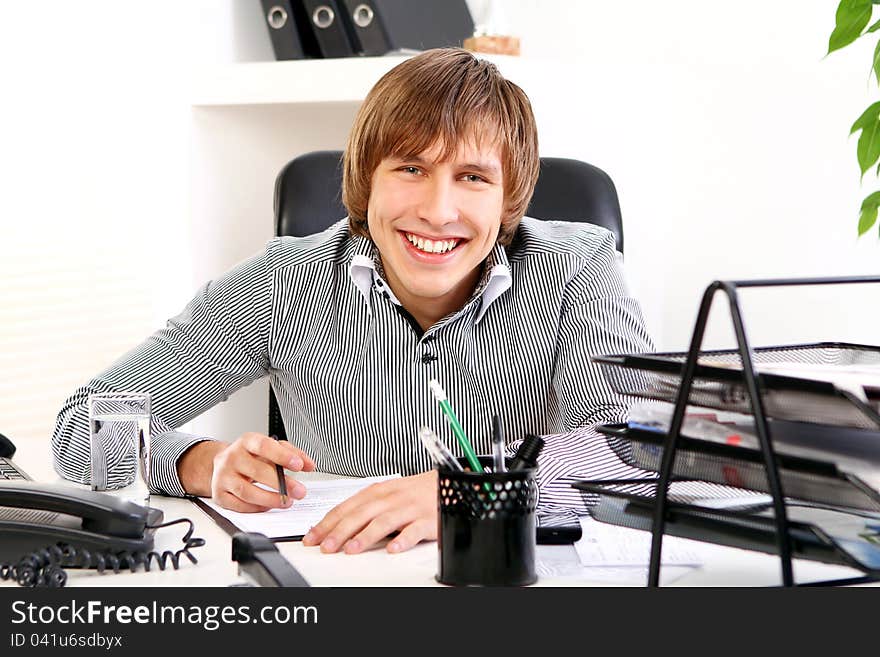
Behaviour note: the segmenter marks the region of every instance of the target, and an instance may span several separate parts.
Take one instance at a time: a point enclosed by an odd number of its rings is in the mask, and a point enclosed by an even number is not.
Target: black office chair
[[[578,160],[559,158],[541,158],[540,175],[526,214],[537,219],[592,223],[607,228],[614,234],[618,251],[623,252],[623,234],[621,212],[615,187],[609,176],[599,168]],[[296,157],[283,168],[276,179],[274,200],[275,232],[277,236],[304,236],[322,231],[348,214],[341,201],[342,172],[341,163],[342,151],[315,151]],[[269,413],[269,433],[284,438],[286,434],[274,392],[270,390]]]
[[[15,453],[16,448],[12,441],[2,434],[0,434],[0,457],[9,458],[13,457]]]

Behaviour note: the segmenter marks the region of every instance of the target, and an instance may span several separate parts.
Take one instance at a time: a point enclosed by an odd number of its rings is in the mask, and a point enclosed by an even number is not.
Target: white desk
[[[324,554],[316,547],[305,547],[300,542],[278,543],[279,550],[313,586],[339,586],[415,587],[442,586],[435,581],[438,557],[436,543],[424,543],[405,553],[390,555],[381,547],[358,555]],[[243,581],[237,574],[237,564],[231,560],[231,537],[189,500],[152,496],[152,504],[165,512],[165,521],[186,517],[193,520],[196,530],[194,535],[206,539],[206,546],[192,550],[200,562],[195,566],[184,558],[178,571],[171,570],[101,575],[95,571],[69,570],[68,586],[158,587],[175,586],[226,586]],[[703,561],[703,567],[688,569],[663,568],[661,576],[672,579],[664,584],[672,586],[771,586],[780,584],[780,570],[778,557],[749,551],[695,542]],[[539,579],[535,586],[643,586],[646,578],[631,569],[593,569],[581,567],[573,546],[538,546],[537,554]],[[48,446],[20,445],[14,461],[38,481],[59,481],[52,469]],[[860,576],[857,570],[802,560],[794,560],[795,582],[802,582]],[[158,529],[154,550],[180,550],[185,525]]]

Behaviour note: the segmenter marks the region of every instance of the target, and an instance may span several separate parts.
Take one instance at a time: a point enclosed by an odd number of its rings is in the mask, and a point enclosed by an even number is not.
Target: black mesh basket
[[[479,457],[485,473],[451,471],[444,468],[439,469],[438,503],[439,511],[439,565],[437,581],[452,585],[520,586],[536,582],[535,561],[537,487],[534,468],[498,473],[490,473],[491,457]],[[459,459],[463,467],[468,467],[467,459]]]
[[[852,508],[880,514],[880,494],[871,485],[854,474],[840,470],[831,462],[800,457],[777,452],[777,456],[782,486],[786,497],[835,507]],[[673,468],[673,475],[676,479],[697,480],[750,491],[770,492],[763,456],[759,450],[716,443],[682,436],[679,443]],[[659,473],[667,436],[665,432],[656,432],[620,425],[604,425],[597,429],[610,438],[608,442],[621,459],[631,466]],[[720,494],[724,489],[719,487],[715,494]]]
[[[873,580],[880,576],[880,532],[868,519],[844,511],[807,505],[789,507],[789,533],[793,556],[820,562],[843,565],[863,571]],[[775,522],[770,508],[711,509],[692,504],[685,498],[670,492],[665,533],[674,536],[772,554],[779,554]],[[597,483],[577,482],[574,487],[580,489],[586,500],[599,496],[590,514],[598,521],[651,532],[655,496],[617,485],[614,490]]]
[[[762,371],[757,377],[766,416],[777,419],[876,430],[880,429],[880,390],[866,402],[828,382],[812,380]],[[606,379],[617,392],[655,400],[676,402],[687,352],[610,355],[592,357],[602,368]],[[692,405],[748,414],[752,411],[742,372],[742,362],[737,350],[701,351],[688,403]],[[880,347],[831,342],[754,348],[754,364],[759,370],[762,363],[794,363],[806,365],[880,366]]]

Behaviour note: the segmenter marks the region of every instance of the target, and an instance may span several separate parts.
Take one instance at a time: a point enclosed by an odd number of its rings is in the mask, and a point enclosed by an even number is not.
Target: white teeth
[[[444,253],[452,250],[457,244],[457,240],[441,240],[437,241],[427,240],[405,232],[405,234],[408,240],[420,250],[430,253]]]

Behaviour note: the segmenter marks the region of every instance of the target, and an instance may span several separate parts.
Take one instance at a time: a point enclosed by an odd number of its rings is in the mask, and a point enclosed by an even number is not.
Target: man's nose
[[[421,218],[432,223],[443,224],[458,221],[459,217],[458,206],[454,186],[451,181],[442,179],[434,179],[429,184],[420,209]]]

